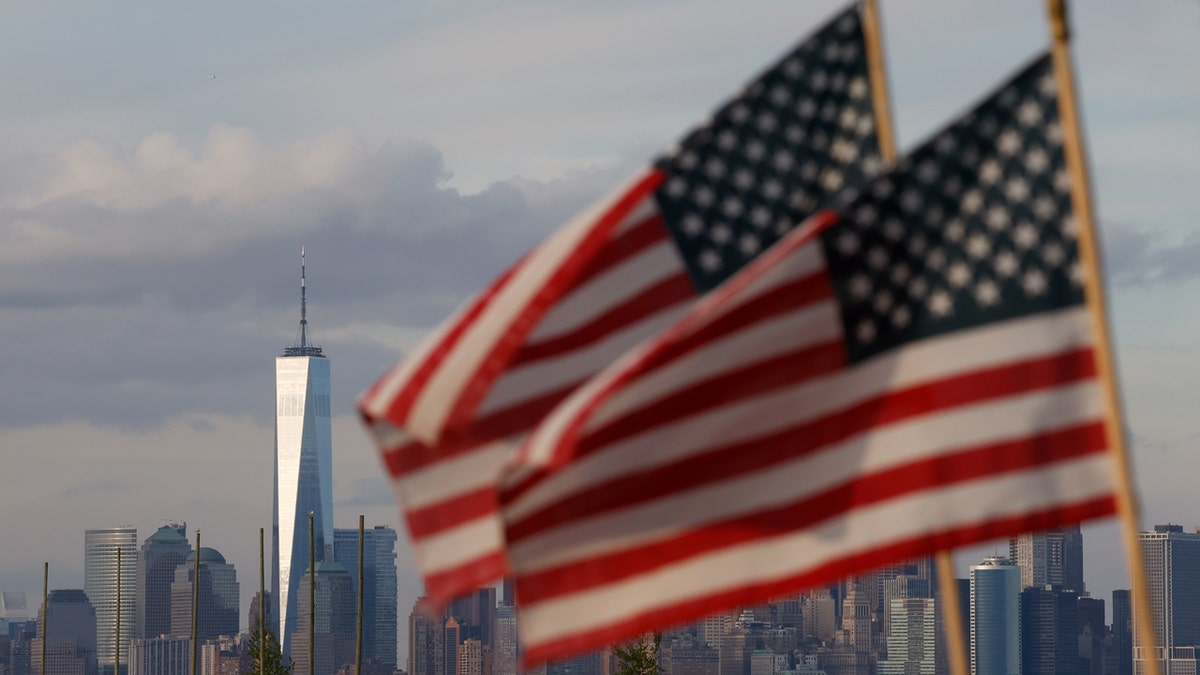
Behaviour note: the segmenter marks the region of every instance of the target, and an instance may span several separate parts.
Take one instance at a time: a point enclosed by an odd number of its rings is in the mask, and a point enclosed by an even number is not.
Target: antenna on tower
[[[292,346],[285,348],[284,356],[306,356],[325,357],[321,348],[309,344],[307,333],[306,302],[306,278],[305,249],[302,245],[301,254],[300,297],[301,301],[300,310],[300,317],[297,342]]]

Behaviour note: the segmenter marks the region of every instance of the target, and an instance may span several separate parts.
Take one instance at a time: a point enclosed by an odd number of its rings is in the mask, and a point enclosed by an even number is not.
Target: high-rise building
[[[1133,631],[1131,593],[1130,589],[1117,589],[1112,592],[1112,619],[1111,630],[1115,669],[1108,675],[1131,675],[1133,659]]]
[[[297,629],[297,593],[301,578],[309,567],[309,513],[313,519],[314,554],[317,560],[332,560],[333,530],[332,485],[332,441],[330,421],[330,367],[322,349],[310,343],[307,331],[304,258],[302,249],[301,282],[301,314],[297,341],[276,358],[276,418],[272,544],[273,558],[271,599],[277,604],[272,613],[280,622],[281,642],[284,654],[291,654],[291,639]]]
[[[313,604],[313,669],[314,675],[333,675],[341,665],[354,662],[356,631],[356,597],[350,575],[344,567],[334,562],[317,562],[313,585],[315,593]],[[308,673],[309,655],[309,620],[310,615],[309,576],[306,571],[297,594],[297,628],[293,640],[292,656],[295,673]]]
[[[1054,586],[1066,590],[1084,592],[1083,569],[1083,547],[1082,534],[1078,524],[1058,529],[1019,535],[1010,539],[1010,560],[1020,568],[1022,588]]]
[[[85,530],[85,550],[84,563],[85,573],[84,590],[95,612],[97,627],[97,657],[101,674],[112,673],[116,660],[114,649],[118,637],[115,633],[119,608],[120,620],[120,653],[121,671],[125,673],[128,660],[128,642],[136,630],[137,590],[137,531],[132,527]]]
[[[143,638],[154,638],[171,633],[171,586],[174,581],[176,568],[188,557],[192,549],[186,537],[186,524],[172,524],[162,526],[143,543],[137,559],[137,591],[136,595],[137,615],[137,628],[134,635]]]
[[[464,639],[458,647],[456,656],[457,664],[457,675],[483,675],[484,671],[483,662],[483,644],[479,639],[473,638]]]
[[[1022,675],[1058,675],[1078,672],[1080,661],[1080,649],[1078,611],[1078,597],[1075,592],[1060,590],[1053,586],[1039,588],[1026,588],[1020,592]]]
[[[153,638],[134,638],[130,644],[129,675],[191,675],[191,642],[189,637],[175,637],[165,635]]]
[[[1133,640],[1133,675],[1142,675],[1148,659],[1157,659],[1161,675],[1197,672],[1195,645],[1200,645],[1200,532],[1186,533],[1180,525],[1155,525],[1154,531],[1140,532],[1139,537],[1144,563],[1154,630],[1153,640],[1141,634],[1134,623]]]
[[[420,598],[414,605],[408,619],[408,658],[406,671],[408,675],[444,675],[444,633],[442,621],[429,616],[418,607],[426,598]]]
[[[501,604],[495,611],[493,647],[492,652],[492,675],[517,675],[519,659],[519,646],[515,608],[507,604]]]
[[[1004,557],[987,557],[978,565],[970,566],[970,630],[971,668],[973,675],[1021,675],[1020,569]]]
[[[490,586],[478,588],[451,601],[447,607],[447,614],[455,618],[460,626],[461,638],[478,637],[484,647],[490,648],[492,644],[494,613],[496,605],[496,589]]]
[[[363,628],[362,649],[363,659],[393,666],[397,665],[397,575],[395,546],[397,541],[397,531],[385,526],[377,526],[363,531]],[[334,559],[348,570],[354,585],[355,593],[358,594],[358,529],[334,529]]]
[[[936,675],[941,669],[939,635],[940,623],[935,600],[931,598],[911,597],[898,597],[890,600],[888,604],[888,621],[889,631],[886,638],[887,657],[879,662],[878,675]]]
[[[46,663],[45,672],[57,675],[96,675],[98,671],[97,650],[97,614],[84,591],[76,589],[50,591],[44,613],[39,611],[37,637],[31,641],[31,672],[41,672],[43,644],[41,636],[48,635],[48,641],[45,645]],[[47,620],[50,628],[47,634]]]
[[[193,580],[196,568],[196,552],[192,553],[177,567],[171,589],[171,634],[178,637],[191,636],[193,592],[197,594],[196,633],[200,641],[215,639],[223,635],[236,635],[239,631],[239,618],[240,588],[234,568],[217,550],[202,546],[199,550],[199,587],[193,590]]]

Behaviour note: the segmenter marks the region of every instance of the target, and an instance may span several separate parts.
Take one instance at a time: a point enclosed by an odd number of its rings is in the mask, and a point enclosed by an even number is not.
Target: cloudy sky
[[[43,560],[50,562],[51,588],[82,587],[83,529],[134,524],[142,540],[167,520],[184,520],[240,569],[244,597],[257,585],[257,528],[271,526],[273,358],[297,337],[299,248],[307,247],[310,333],[333,361],[335,523],[400,524],[372,447],[352,413],[357,394],[454,307],[565,218],[639,167],[838,6],[834,1],[425,3],[364,0],[357,2],[57,2],[5,6],[0,32],[0,290],[0,589],[40,591]],[[1200,372],[1200,199],[1200,4],[1193,0],[1077,1],[1075,52],[1107,258],[1113,328],[1145,522],[1200,523],[1192,485],[1200,463],[1200,397],[1194,391]],[[1045,45],[1041,0],[1002,3],[949,0],[883,0],[885,35],[901,149],[912,146]],[[1102,598],[1127,582],[1113,525],[1089,527],[1087,583]],[[402,616],[421,588],[405,543],[399,553]]]

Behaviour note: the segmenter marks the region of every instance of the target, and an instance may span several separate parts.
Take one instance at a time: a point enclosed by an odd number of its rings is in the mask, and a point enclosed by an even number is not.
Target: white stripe
[[[542,320],[527,339],[527,344],[537,344],[571,332],[591,321],[598,315],[639,295],[647,288],[684,272],[684,265],[672,241],[665,239],[659,243],[631,257],[563,297],[555,307],[548,311]]]
[[[528,561],[522,569],[527,572],[594,556],[647,545],[703,524],[786,506],[851,480],[928,459],[955,454],[965,448],[1020,439],[1032,435],[1068,428],[1102,418],[1103,399],[1099,385],[1093,380],[1056,389],[946,410],[875,428],[835,444],[823,446],[813,452],[759,471],[588,518],[578,519],[523,541],[509,544],[513,561]],[[564,480],[568,486],[556,492],[569,492],[570,477]],[[517,520],[506,510],[505,517],[510,522]],[[562,472],[548,481],[556,485]]]
[[[598,202],[558,230],[532,252],[509,281],[470,325],[422,389],[403,425],[417,438],[431,445],[436,445],[441,435],[445,421],[465,387],[476,377],[480,366],[500,338],[506,336],[515,315],[524,309],[535,296],[544,290],[546,282],[558,269],[561,263],[572,254],[579,244],[597,225],[597,219],[609,209],[637,183],[645,179],[643,174]]]
[[[498,514],[492,513],[432,536],[423,538],[412,543],[421,571],[426,577],[446,571],[489,555],[503,548],[502,524]]]
[[[462,495],[494,484],[502,468],[515,452],[516,443],[509,440],[501,440],[482,446],[462,455],[452,457],[402,475],[396,481],[406,497],[406,507],[410,510],[425,508],[456,498]]]
[[[759,540],[698,556],[617,583],[540,602],[522,604],[520,631],[531,648],[618,623],[659,608],[750,585],[786,579],[842,557],[879,548],[926,534],[1049,509],[1061,505],[1101,498],[1112,493],[1111,459],[1105,454],[1062,463],[1036,471],[990,477],[981,480],[918,493],[858,509],[814,527]]]
[[[794,386],[751,397],[739,397],[718,408],[652,428],[612,444],[561,469],[555,479],[529,491],[509,506],[512,519],[524,515],[559,497],[560,490],[551,485],[561,480],[579,490],[611,479],[616,470],[631,472],[672,461],[698,447],[726,445],[774,433],[849,407],[885,392],[935,381],[960,372],[986,368],[1075,349],[1090,344],[1088,317],[1083,309],[1072,309],[954,333],[911,344],[830,375],[801,382]],[[588,394],[580,390],[535,431],[521,461],[536,461],[552,455],[566,423],[558,418],[571,416]],[[692,384],[689,368],[701,368],[697,361],[672,365],[678,386],[672,389],[668,383],[647,385],[650,394],[663,395]],[[653,404],[657,398],[623,401],[615,396],[592,413],[607,420],[607,406],[618,405],[631,409]],[[731,368],[740,367],[747,359],[720,362]],[[745,347],[742,355],[754,358],[756,348]],[[615,367],[603,377],[615,376]],[[756,349],[770,349],[768,343]]]

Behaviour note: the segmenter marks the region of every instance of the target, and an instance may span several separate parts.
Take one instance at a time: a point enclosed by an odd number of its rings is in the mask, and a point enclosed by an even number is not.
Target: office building
[[[1020,569],[1004,557],[987,557],[978,565],[970,567],[970,655],[972,675],[1021,675]]]
[[[131,641],[129,650],[130,656],[129,675],[191,675],[191,643],[189,637],[175,637],[165,635],[154,638],[136,638]]]
[[[1195,647],[1200,644],[1200,533],[1183,531],[1181,525],[1155,525],[1154,531],[1140,532],[1139,538],[1146,574],[1146,580],[1154,625],[1154,635],[1149,637],[1141,634],[1134,623],[1133,640],[1133,675],[1143,675],[1148,659],[1157,659],[1161,675],[1178,675],[1182,673],[1195,673],[1197,668]]]
[[[444,675],[444,634],[442,621],[429,616],[418,607],[426,598],[418,598],[408,618],[408,657],[406,671],[408,675]],[[514,617],[513,638],[515,640],[515,615]]]
[[[1079,525],[1034,533],[1025,533],[1010,539],[1010,560],[1020,568],[1022,588],[1052,586],[1081,593],[1085,590],[1083,578],[1083,546],[1082,535]]]
[[[393,666],[397,665],[397,581],[396,552],[397,532],[393,529],[382,525],[363,531],[363,630],[362,649],[363,659]],[[334,529],[334,560],[348,570],[357,595],[360,581],[358,577],[358,529]]]
[[[344,567],[334,562],[317,562],[314,582],[315,599],[313,603],[312,646],[313,671],[315,675],[332,675],[344,664],[354,662],[356,634],[356,615],[357,601],[350,575]],[[302,577],[297,596],[297,628],[293,640],[292,656],[295,673],[307,673],[309,664],[310,624],[309,574]]]
[[[192,553],[177,567],[171,589],[171,634],[178,637],[191,636],[193,592],[197,594],[198,600],[196,616],[197,636],[200,641],[215,639],[224,635],[236,635],[239,631],[239,618],[240,588],[235,569],[217,550],[203,546],[199,551],[199,580],[198,589],[193,590],[193,580],[196,568],[196,552]]]
[[[1133,631],[1131,593],[1129,589],[1117,589],[1112,592],[1112,613],[1111,636],[1114,669],[1107,675],[1131,675],[1133,660]]]
[[[42,667],[43,636],[48,635],[48,641],[44,646],[46,662],[45,672],[57,675],[98,675],[98,625],[97,614],[84,591],[79,589],[53,590],[48,595],[45,612],[38,611],[38,636],[30,641],[30,672],[40,672]],[[50,628],[47,634],[47,621]]]
[[[137,592],[136,596],[137,616],[136,637],[154,638],[171,633],[171,586],[175,579],[176,568],[190,555],[192,548],[186,537],[186,524],[163,525],[142,544],[137,561]]]
[[[304,258],[302,250],[301,281],[301,313],[297,341],[276,358],[276,417],[272,543],[273,558],[271,596],[277,605],[272,613],[280,622],[281,643],[285,654],[291,654],[291,639],[297,628],[297,592],[302,578],[309,566],[309,513],[313,520],[314,555],[317,560],[332,560],[333,531],[332,486],[332,442],[330,420],[330,365],[321,348],[310,344],[307,327]]]
[[[515,608],[507,604],[501,604],[495,611],[494,627],[495,631],[493,640],[492,657],[492,675],[517,675],[520,656]]]
[[[945,670],[944,657],[940,652],[940,621],[935,600],[931,598],[911,597],[899,597],[889,601],[887,610],[889,631],[886,638],[886,658],[879,661],[878,675],[936,675]]]
[[[1078,597],[1075,592],[1059,590],[1053,586],[1041,588],[1026,588],[1020,593],[1022,675],[1057,675],[1077,672],[1080,664],[1080,634],[1078,616]]]
[[[122,674],[126,671],[128,644],[137,627],[137,584],[137,531],[132,527],[85,530],[84,591],[95,612],[97,627],[97,657],[101,675],[112,673],[117,657],[113,647],[117,644],[116,625],[120,613],[120,658]]]
[[[493,624],[497,593],[493,586],[478,588],[451,601],[447,607],[447,614],[455,618],[459,624],[462,639],[473,637],[479,638],[484,648],[492,647]]]

